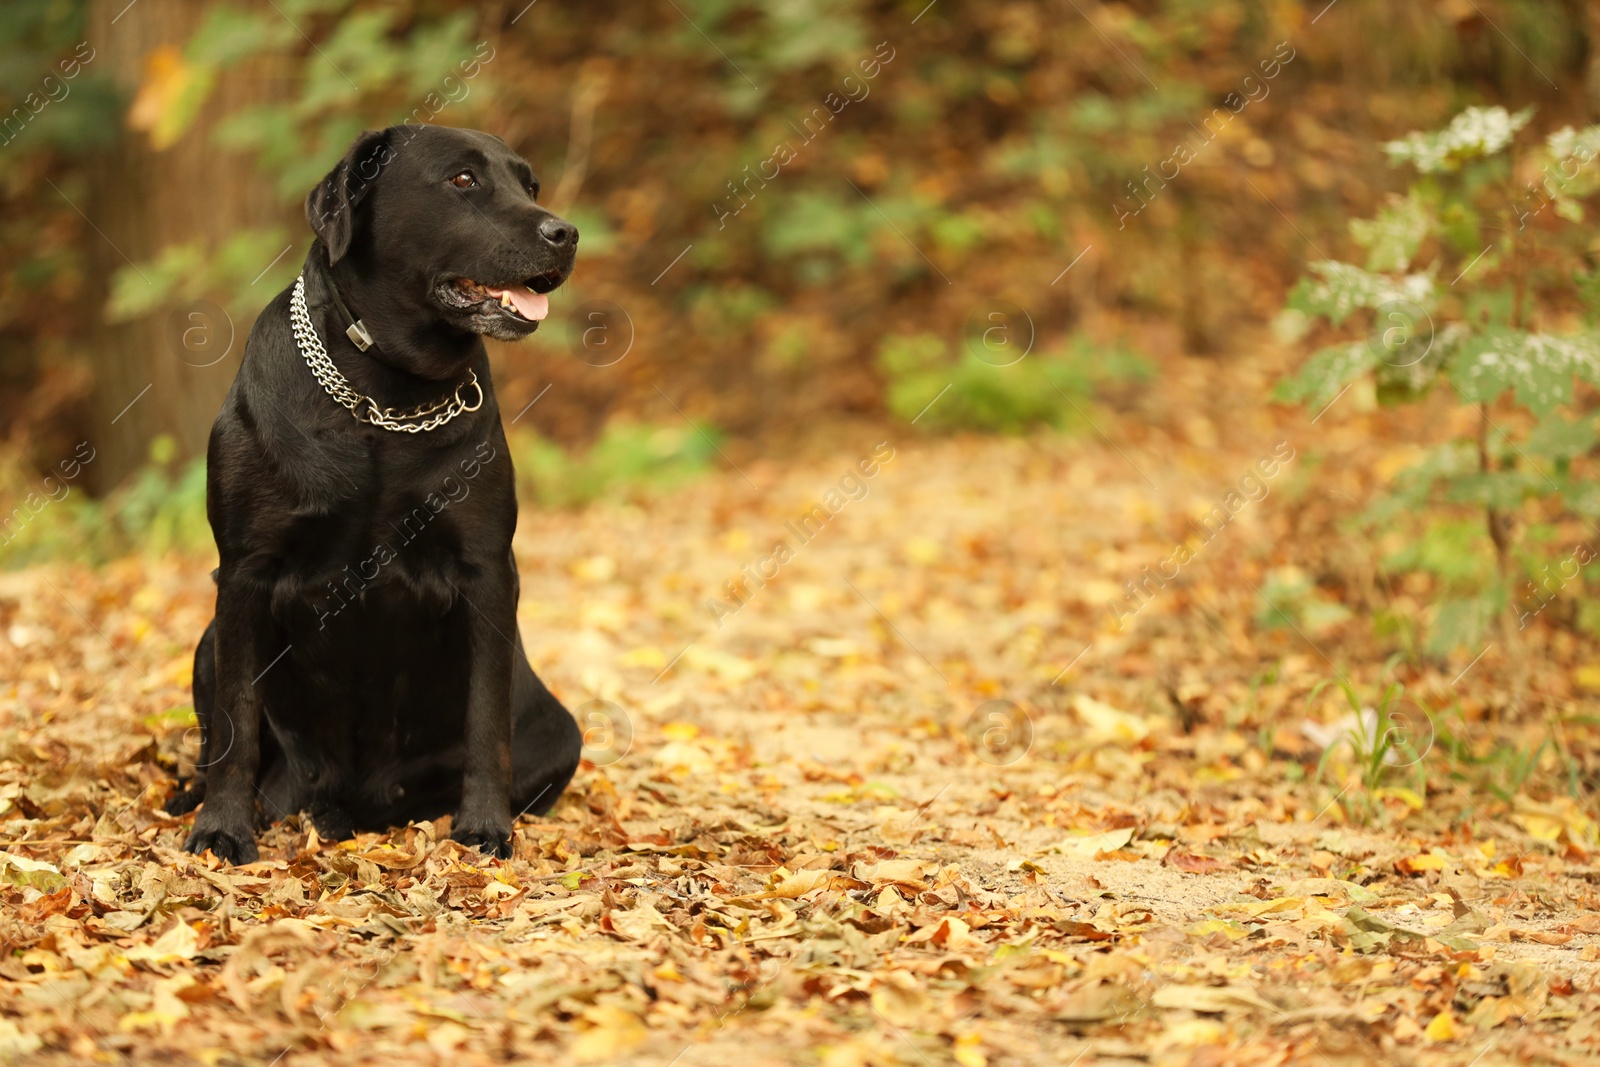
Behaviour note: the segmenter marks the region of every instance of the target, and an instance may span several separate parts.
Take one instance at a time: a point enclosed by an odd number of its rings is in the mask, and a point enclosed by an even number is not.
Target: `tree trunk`
[[[1591,123],[1600,122],[1600,5],[1591,0],[1584,0],[1583,5],[1586,16],[1585,31],[1587,50],[1585,77],[1585,92],[1588,118]]]
[[[184,308],[176,297],[145,317],[121,323],[107,322],[104,310],[114,273],[135,264],[142,267],[170,245],[196,241],[209,252],[240,227],[281,223],[286,213],[272,188],[247,165],[221,163],[208,135],[214,121],[241,106],[268,98],[267,84],[223,71],[198,118],[178,142],[164,151],[154,151],[144,133],[126,128],[90,170],[87,192],[75,204],[91,223],[84,236],[90,253],[88,290],[100,302],[90,307],[88,358],[94,374],[90,424],[84,432],[99,453],[87,472],[102,493],[148,460],[150,443],[160,433],[175,438],[180,458],[203,454],[212,420],[238,366],[250,322],[232,322],[221,309]],[[196,0],[92,0],[87,39],[98,51],[97,61],[131,101],[142,78],[147,54],[163,45],[182,47],[199,23],[207,5]],[[230,331],[233,339],[226,356],[204,366],[227,345]],[[192,345],[203,338],[211,347],[197,350]]]

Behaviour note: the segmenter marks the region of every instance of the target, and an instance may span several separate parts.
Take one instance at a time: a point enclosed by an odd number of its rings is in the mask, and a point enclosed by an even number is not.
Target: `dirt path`
[[[1184,536],[1183,516],[1203,514],[1271,452],[1286,431],[1263,415],[1219,435],[1205,425],[1131,440],[844,441],[824,459],[743,465],[652,503],[523,518],[521,627],[536,666],[586,722],[593,757],[550,818],[520,824],[514,861],[487,865],[426,824],[348,843],[319,842],[293,818],[265,834],[262,863],[222,870],[177,851],[187,827],[156,810],[173,785],[159,761],[193,751],[184,716],[191,644],[210,611],[207,560],[127,561],[97,571],[55,567],[0,577],[0,799],[4,908],[0,1049],[34,1062],[342,1063],[560,1061],[661,1065],[1159,1063],[1588,1063],[1600,1006],[1600,902],[1591,815],[1552,791],[1494,798],[1430,754],[1421,791],[1401,767],[1376,790],[1336,758],[1322,775],[1298,724],[1338,713],[1305,695],[1338,670],[1369,686],[1382,666],[1363,625],[1306,632],[1258,625],[1265,570],[1298,563],[1296,531],[1349,473],[1281,462],[1269,487],[1120,628],[1111,607]],[[1461,664],[1417,667],[1409,693],[1439,692]],[[1317,447],[1337,454],[1341,429],[1326,426]]]

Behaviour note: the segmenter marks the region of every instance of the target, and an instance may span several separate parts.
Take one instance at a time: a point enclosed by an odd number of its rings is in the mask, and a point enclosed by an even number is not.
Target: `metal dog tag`
[[[361,351],[365,352],[374,344],[374,340],[362,321],[358,320],[346,329],[346,333],[351,342]]]

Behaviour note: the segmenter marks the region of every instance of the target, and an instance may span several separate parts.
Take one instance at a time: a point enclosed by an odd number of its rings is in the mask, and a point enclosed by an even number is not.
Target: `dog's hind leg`
[[[519,634],[513,669],[512,702],[512,739],[513,761],[512,808],[514,814],[544,814],[552,808],[569,782],[579,762],[583,741],[582,733],[572,715],[536,675],[523,652]]]

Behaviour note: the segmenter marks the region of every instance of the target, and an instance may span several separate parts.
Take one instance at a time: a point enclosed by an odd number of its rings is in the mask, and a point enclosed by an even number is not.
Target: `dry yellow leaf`
[[[952,1044],[951,1055],[961,1067],[987,1067],[988,1061],[982,1050],[982,1039],[979,1033],[970,1031],[956,1036]]]
[[[1059,847],[1065,855],[1088,859],[1094,858],[1098,853],[1116,851],[1129,843],[1133,834],[1133,827],[1083,835],[1065,837]]]
[[[1189,935],[1201,938],[1205,938],[1215,934],[1222,934],[1230,940],[1238,940],[1247,936],[1249,931],[1238,923],[1216,919],[1206,919],[1191,925],[1188,930]]]
[[[1464,1036],[1467,1032],[1456,1020],[1454,1016],[1450,1011],[1446,1010],[1438,1013],[1424,1029],[1424,1034],[1430,1042],[1439,1043],[1457,1040]]]
[[[642,903],[636,908],[624,910],[620,909],[611,911],[607,917],[610,925],[616,933],[630,940],[644,940],[660,928],[671,929],[671,925],[659,911],[649,903]]]
[[[1244,986],[1218,986],[1170,984],[1157,989],[1151,998],[1154,1006],[1171,1009],[1183,1009],[1203,1013],[1220,1013],[1230,1011],[1258,1010],[1276,1012],[1276,1007],[1259,996],[1254,990]]]
[[[778,880],[769,890],[738,899],[760,900],[765,899],[795,899],[820,889],[856,889],[867,888],[867,883],[858,880],[843,872],[824,869],[803,870],[792,874],[780,869]]]
[[[1219,1044],[1227,1039],[1228,1029],[1223,1023],[1207,1018],[1191,1018],[1177,1021],[1165,1027],[1157,1039],[1162,1048],[1194,1048],[1205,1045]]]
[[[1083,694],[1078,694],[1073,700],[1073,709],[1086,727],[1081,737],[1087,744],[1136,744],[1146,738],[1151,730],[1148,723],[1140,717],[1123,711]]]
[[[148,132],[152,147],[159,151],[168,148],[178,140],[194,117],[214,81],[215,69],[209,65],[191,63],[177,46],[168,44],[155,48],[145,56],[143,76],[134,100],[127,114],[129,128]]]
[[[571,1052],[579,1062],[587,1063],[613,1061],[643,1043],[648,1033],[638,1016],[618,1006],[606,1004],[589,1008],[582,1013],[582,1020],[591,1025],[572,1042]]]
[[[878,887],[891,884],[904,886],[917,893],[926,887],[926,877],[938,869],[937,865],[916,860],[896,859],[882,861],[875,864],[858,864],[852,872],[856,877]]]
[[[902,547],[906,557],[910,562],[922,565],[934,563],[941,557],[943,549],[939,542],[925,536],[916,536],[906,540]]]
[[[18,1060],[35,1052],[42,1047],[42,1039],[36,1035],[21,1030],[14,1021],[8,1018],[0,1018],[0,1056]]]
[[[582,581],[590,583],[601,583],[610,581],[617,574],[617,565],[614,559],[605,555],[597,555],[574,561],[570,566],[571,573]]]
[[[967,951],[988,953],[989,947],[987,943],[971,934],[971,927],[960,918],[946,917],[936,925],[925,927],[904,939],[907,944],[928,942],[951,951]]]
[[[1530,813],[1516,813],[1511,817],[1517,822],[1536,840],[1553,843],[1559,839],[1564,828],[1563,823],[1558,819],[1546,815]]]
[[[1410,874],[1426,871],[1438,871],[1446,869],[1448,862],[1448,857],[1436,851],[1403,858],[1395,863],[1396,869],[1403,873]]]
[[[122,955],[128,961],[140,961],[152,963],[166,963],[193,959],[199,950],[198,932],[180,919],[153,943],[134,947]]]
[[[1272,900],[1244,900],[1232,901],[1217,905],[1210,910],[1223,914],[1237,914],[1253,917],[1257,917],[1264,914],[1286,912],[1301,908],[1305,899],[1297,897],[1284,897]]]

